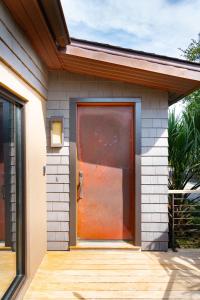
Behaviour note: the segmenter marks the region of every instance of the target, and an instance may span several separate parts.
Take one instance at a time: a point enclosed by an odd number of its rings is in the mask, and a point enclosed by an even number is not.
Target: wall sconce
[[[51,117],[50,120],[50,131],[51,147],[62,147],[64,143],[64,122],[63,117]]]

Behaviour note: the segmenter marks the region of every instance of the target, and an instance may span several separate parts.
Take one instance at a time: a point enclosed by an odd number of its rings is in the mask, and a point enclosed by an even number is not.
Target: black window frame
[[[25,280],[26,272],[26,251],[25,228],[26,227],[25,220],[25,197],[26,193],[25,188],[25,184],[26,180],[25,175],[25,130],[25,106],[24,102],[20,100],[14,95],[8,91],[4,88],[0,86],[0,96],[2,99],[11,103],[15,106],[15,114],[16,118],[15,120],[16,130],[15,134],[16,140],[16,200],[17,198],[16,205],[16,275],[8,288],[4,294],[1,300],[9,300],[14,299],[19,291]]]

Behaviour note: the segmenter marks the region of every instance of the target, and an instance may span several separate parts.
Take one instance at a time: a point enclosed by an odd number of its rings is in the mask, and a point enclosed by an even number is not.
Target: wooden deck
[[[48,252],[45,257],[24,299],[30,299],[34,300],[45,299],[80,299],[84,300],[99,299],[145,299],[180,299],[184,300],[191,299],[200,299],[200,251],[182,251],[178,253],[138,252],[126,250],[76,250],[68,252]]]
[[[2,249],[0,251],[0,299],[1,299],[3,295],[15,277],[16,275],[16,256],[15,252],[14,252],[7,250],[6,251],[2,250],[3,248],[7,248],[6,247],[2,247]]]

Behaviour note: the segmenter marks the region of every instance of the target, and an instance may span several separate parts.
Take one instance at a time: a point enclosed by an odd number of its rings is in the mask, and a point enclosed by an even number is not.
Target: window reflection
[[[0,300],[16,276],[16,212],[17,208],[16,193],[16,124],[15,115],[16,109],[14,104],[5,100],[0,98]]]

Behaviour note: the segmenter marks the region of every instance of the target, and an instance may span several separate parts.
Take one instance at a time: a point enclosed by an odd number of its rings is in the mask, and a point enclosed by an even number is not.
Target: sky
[[[197,39],[200,31],[200,0],[61,0],[70,35],[72,37],[116,45],[128,48],[165,55],[173,57],[183,58],[182,53],[178,48],[186,49],[192,38]]]

